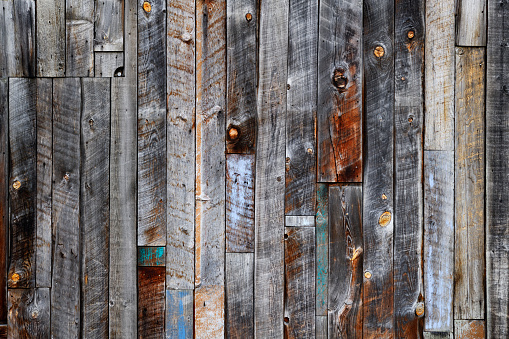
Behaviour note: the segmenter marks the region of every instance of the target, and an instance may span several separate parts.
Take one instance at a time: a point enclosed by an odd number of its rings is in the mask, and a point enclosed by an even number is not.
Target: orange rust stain
[[[224,307],[225,303],[224,298],[224,286],[215,285],[196,289],[195,296],[195,338],[205,339],[220,338],[224,337]]]
[[[247,13],[246,15],[246,19],[247,21],[251,21],[252,20],[252,16],[251,13]]]
[[[366,279],[370,279],[372,276],[371,272],[367,271],[364,273],[364,275]]]
[[[145,1],[143,4],[143,8],[147,13],[151,12],[151,4],[149,2]]]
[[[424,303],[418,303],[415,310],[415,314],[419,317],[421,317],[424,313],[425,308],[424,307]]]
[[[382,227],[386,227],[390,222],[392,217],[390,212],[387,211],[383,213],[382,214],[379,218],[379,225]]]
[[[15,181],[13,184],[13,188],[17,190],[21,187],[21,182],[19,181]]]
[[[228,132],[230,139],[235,140],[238,136],[239,134],[237,129],[233,127],[231,128],[230,128]]]
[[[14,282],[16,282],[20,280],[20,275],[17,273],[13,273],[11,277],[11,280]]]
[[[413,30],[409,30],[407,34],[407,36],[410,40],[411,39],[415,36],[415,32]]]
[[[385,52],[383,47],[381,46],[377,46],[374,51],[374,55],[378,58],[380,58],[384,56]]]
[[[456,322],[455,337],[457,339],[484,339],[485,335],[484,320],[461,320]]]

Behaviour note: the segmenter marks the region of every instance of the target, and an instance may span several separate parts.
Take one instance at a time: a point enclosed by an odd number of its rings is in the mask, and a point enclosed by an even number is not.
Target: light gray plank
[[[460,46],[486,46],[487,9],[486,0],[457,0],[456,7],[456,44]]]
[[[37,76],[42,77],[63,77],[65,74],[65,60],[66,56],[65,43],[65,26],[65,0],[36,0],[36,21],[37,27],[36,38],[38,42],[36,50],[37,54]]]
[[[423,332],[424,339],[454,339],[453,332]]]
[[[124,45],[124,4],[127,0],[102,0],[95,2],[95,28],[94,51],[116,51],[118,52],[123,51]]]
[[[485,339],[485,320],[454,320],[454,335],[455,339]]]
[[[327,334],[328,326],[328,317],[326,316],[316,316],[316,336],[315,334],[316,339],[327,339],[328,337],[328,332]]]
[[[315,225],[315,216],[285,216],[285,226],[289,227],[290,226],[303,226],[314,227]]]
[[[94,61],[95,65],[94,69],[95,77],[120,77],[124,75],[124,69],[123,71],[124,61],[124,52],[95,52]]]
[[[8,128],[8,102],[9,98],[8,83],[8,78],[0,78],[0,179],[0,221],[2,225],[9,225],[9,201],[8,197],[9,189],[9,180],[8,167],[9,157]],[[8,227],[0,227],[0,272],[7,272],[8,231]],[[0,274],[0,321],[7,322],[7,274]],[[0,334],[2,333],[2,329],[0,329]]]
[[[66,77],[94,77],[94,55],[93,51],[94,43],[94,0],[66,0],[65,23],[66,21]]]
[[[236,338],[240,339],[249,338],[254,338],[254,315],[253,311],[254,299],[253,291],[254,265],[254,253],[226,253],[226,274],[225,278],[226,288],[226,305],[225,309],[226,315],[226,338]]]

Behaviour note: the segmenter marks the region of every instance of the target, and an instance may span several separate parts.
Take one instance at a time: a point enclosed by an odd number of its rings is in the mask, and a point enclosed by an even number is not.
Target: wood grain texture
[[[80,219],[80,114],[82,109],[81,90],[81,83],[79,78],[54,78],[53,83],[53,173],[52,206],[53,239],[54,243],[52,259],[53,263],[51,297],[51,336],[58,338],[78,338],[80,333]]]
[[[395,2],[395,109],[394,113],[395,135],[395,160],[394,173],[395,179],[394,212],[394,292],[395,338],[419,338],[423,325],[422,317],[416,315],[416,307],[423,299],[422,235],[423,225],[423,202],[422,179],[423,153],[422,149],[424,112],[423,100],[424,48],[424,9],[425,1],[400,0]]]
[[[165,247],[138,247],[138,266],[165,266]]]
[[[36,225],[37,153],[36,114],[36,79],[11,78],[9,82],[9,151],[10,177],[9,181],[10,203],[10,236],[11,240],[10,249],[10,262],[8,274],[8,288],[29,288],[35,286]]]
[[[205,286],[195,289],[194,312],[195,322],[194,320],[195,338],[224,338],[225,334],[225,288],[221,285],[216,285],[214,286]]]
[[[455,0],[428,0],[426,4],[425,60],[425,135],[424,150],[452,150],[454,146],[454,77],[455,71],[454,58],[455,32],[454,28],[455,12]]]
[[[65,0],[36,0],[36,38],[38,42],[36,50],[37,64],[37,77],[63,77],[65,74],[66,42],[65,5]]]
[[[486,299],[487,306],[486,325],[487,338],[505,338],[509,336],[509,229],[507,221],[509,217],[509,192],[506,188],[509,183],[509,178],[507,174],[507,164],[509,160],[509,118],[507,114],[509,107],[509,100],[507,96],[509,80],[509,52],[505,46],[509,30],[509,1],[502,1],[496,2],[488,1],[488,22],[486,92],[486,213]]]
[[[66,71],[65,75],[68,77],[94,77],[94,8],[95,0],[66,0],[65,20],[66,26]]]
[[[424,329],[431,332],[453,332],[453,303],[454,251],[454,184],[454,155],[452,151],[424,151],[424,249],[423,253],[424,269],[425,322]]]
[[[329,196],[328,185],[319,183],[317,186],[316,202],[317,200],[316,213],[316,295],[316,315],[324,316],[326,317],[328,313],[328,290],[329,268]]]
[[[162,0],[151,1],[151,12],[146,12],[143,8],[143,1],[139,0],[138,6],[138,162],[138,246],[166,246],[166,105],[166,68],[164,67],[166,60],[165,42],[166,20],[166,2]]]
[[[157,338],[163,338],[165,334],[164,332],[165,314],[165,267],[138,267],[138,339]]]
[[[194,290],[194,224],[195,202],[195,146],[196,140],[195,121],[195,78],[196,74],[195,53],[195,1],[191,0],[167,1],[167,91],[166,95],[167,109],[167,243],[166,254],[167,276],[166,280],[167,288]]]
[[[344,0],[340,1],[326,0],[320,2],[319,36],[318,53],[318,92],[317,135],[318,149],[317,174],[319,182],[362,182],[363,165],[362,161],[363,137],[362,114],[363,106],[362,97],[364,65],[362,60],[363,32],[363,2],[359,0]]]
[[[9,289],[8,296],[8,305],[9,309],[7,339],[31,338],[44,339],[50,337],[50,292],[49,288],[39,288],[35,289]]]
[[[318,0],[298,0],[291,3],[288,16],[288,60],[286,134],[286,169],[285,192],[285,215],[311,215],[315,213],[316,175],[316,153],[315,136],[317,101],[316,83],[317,79],[317,61],[318,17]]]
[[[484,319],[485,261],[485,228],[484,224],[485,170],[484,138],[485,100],[485,48],[456,48],[455,127],[455,260],[454,313],[455,319]]]
[[[226,253],[226,273],[225,277],[226,291],[226,338],[243,338],[254,338],[254,315],[253,311],[254,299],[253,291],[254,283],[254,253]]]
[[[486,0],[458,0],[456,3],[456,44],[460,46],[486,46],[487,9]]]
[[[52,208],[52,144],[53,132],[52,121],[53,117],[52,102],[52,79],[36,79],[36,85],[37,139],[37,213],[36,218],[37,222],[36,241],[36,287],[51,287],[52,257],[52,216],[51,212]]]
[[[316,216],[313,215],[309,216],[285,216],[285,225],[286,227],[293,226],[314,227],[315,225],[315,217]]]
[[[254,212],[255,208],[254,203],[255,155],[232,154],[228,154],[226,161],[226,252],[254,252]]]
[[[364,83],[365,145],[363,195],[363,227],[364,271],[370,272],[372,278],[364,280],[363,293],[364,320],[363,325],[363,335],[365,339],[382,337],[387,338],[394,338],[393,236],[394,222],[393,218],[394,210],[394,179],[393,172],[394,148],[394,2],[390,0],[364,0]]]
[[[316,329],[315,338],[318,339],[327,339],[328,337],[328,317],[326,316],[316,316],[316,321],[315,319],[316,325]]]
[[[362,186],[351,186],[330,186],[329,191],[329,218],[330,222],[329,235],[329,254],[330,258],[329,267],[328,332],[330,338],[362,338],[363,324],[362,285],[363,279],[363,251],[362,218]]]
[[[95,2],[94,34],[94,51],[123,51],[124,34],[124,4],[125,0],[104,0]]]
[[[454,337],[457,339],[485,339],[485,320],[454,320]]]
[[[282,56],[288,53],[288,14],[289,2],[285,0],[261,1],[260,11],[259,42],[259,77],[257,103],[258,129],[256,160],[255,199],[255,296],[255,337],[266,338],[279,338],[283,336],[284,251],[284,233],[285,165],[285,129],[287,78],[287,60]]]
[[[109,261],[109,154],[110,144],[104,141],[110,139],[110,94],[111,86],[109,78],[82,79],[83,104],[81,118],[81,183],[80,206],[81,254],[82,270],[81,295],[82,301],[81,316],[82,322],[81,326],[82,336],[91,336],[95,338],[107,338],[109,331],[108,323]]]
[[[0,322],[6,323],[7,319],[7,274],[6,276],[8,261],[7,262],[8,251],[9,204],[9,200],[8,196],[9,190],[9,176],[8,172],[9,160],[8,153],[9,149],[8,138],[8,102],[9,90],[8,92],[9,83],[8,78],[0,78],[0,271],[5,273],[0,275]],[[2,329],[0,329],[0,338],[2,338]],[[6,329],[5,334],[4,338],[6,338]]]
[[[227,115],[226,119],[227,129],[226,144],[228,153],[254,153],[256,148],[257,130],[256,112],[257,102],[256,94],[257,78],[257,38],[259,17],[257,0],[239,0],[227,2],[227,105]]]
[[[124,66],[124,52],[94,52],[94,69],[95,77],[117,77],[124,75],[123,65]]]
[[[426,339],[453,339],[454,337],[453,332],[423,332],[423,338]]]
[[[166,318],[165,322],[166,332],[166,338],[191,339],[193,338],[193,299],[194,295],[192,290],[166,290]]]

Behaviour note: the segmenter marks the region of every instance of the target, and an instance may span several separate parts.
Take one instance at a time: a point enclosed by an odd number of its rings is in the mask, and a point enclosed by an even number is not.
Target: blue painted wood
[[[166,339],[193,339],[193,290],[166,290],[166,301],[167,305],[166,310]]]
[[[138,247],[138,266],[165,266],[165,247]]]

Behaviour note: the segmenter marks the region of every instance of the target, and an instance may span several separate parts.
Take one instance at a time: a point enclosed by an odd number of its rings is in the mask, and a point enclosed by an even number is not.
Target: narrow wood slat
[[[485,170],[484,142],[485,96],[485,52],[484,48],[461,48],[456,48],[456,78],[455,101],[456,118],[455,135],[455,258],[454,315],[455,319],[484,319],[485,261],[485,228],[484,224]]]
[[[8,295],[9,307],[9,313],[7,335],[6,337],[10,339],[27,338],[33,338],[42,339],[50,337],[50,288],[39,288],[35,289],[9,289]]]
[[[58,338],[79,338],[80,330],[80,217],[80,114],[82,109],[81,100],[81,86],[80,79],[74,78],[54,78],[53,83],[53,168],[52,209],[52,220],[54,231],[53,265],[51,296],[51,336]]]
[[[256,148],[257,128],[256,114],[257,100],[256,96],[257,76],[257,60],[258,0],[238,0],[227,2],[227,105],[227,127],[226,144],[228,153],[254,153]]]
[[[456,4],[456,44],[460,46],[486,46],[487,7],[486,0],[458,0]]]
[[[226,273],[225,277],[226,289],[226,338],[236,338],[240,339],[249,338],[254,338],[254,315],[253,311],[254,299],[253,291],[254,265],[254,253],[226,253]]]
[[[285,226],[289,227],[290,226],[297,226],[314,227],[315,225],[315,216],[285,216]]]
[[[36,50],[37,56],[37,77],[64,77],[66,68],[65,66],[66,50],[65,45],[66,39],[65,10],[65,0],[36,0],[36,41],[38,42]]]
[[[1,324],[0,327],[0,339],[7,339],[8,325],[6,324]]]
[[[327,339],[328,337],[328,320],[327,316],[316,316],[316,331],[315,338],[318,339]]]
[[[94,47],[94,0],[66,0],[65,18],[66,28],[66,70],[65,75],[68,77],[94,77],[94,55],[93,51]]]
[[[94,24],[95,28],[94,41],[94,51],[123,51],[124,35],[124,4],[125,0],[103,0],[95,2],[95,19]]]
[[[150,2],[151,10],[147,12],[143,7],[143,1],[139,0],[138,5],[138,246],[164,246],[166,242],[166,105],[165,93],[166,79],[165,35],[166,27],[166,2],[162,0],[155,0]]]
[[[9,219],[9,202],[8,198],[9,186],[8,161],[9,163],[8,152],[8,103],[9,93],[8,89],[9,83],[8,78],[0,78],[0,271],[5,273],[0,275],[0,322],[6,323],[7,319],[7,275],[5,274],[7,271],[8,231]],[[2,338],[1,334],[2,330],[0,328],[0,338]]]
[[[124,52],[95,52],[94,61],[94,69],[95,77],[119,77],[124,75],[123,67],[124,65]]]
[[[196,66],[195,61],[195,0],[179,0],[167,2],[167,107],[167,236],[166,260],[167,272],[166,283],[168,288],[194,290],[194,229],[195,195],[195,87]]]
[[[138,247],[138,266],[165,266],[165,247]]]
[[[316,315],[327,316],[328,312],[328,290],[329,268],[329,229],[328,225],[329,221],[328,217],[329,205],[329,194],[327,184],[317,184],[317,192],[316,197],[317,201],[316,214],[316,304]],[[325,325],[327,327],[327,320]]]
[[[36,215],[37,163],[36,104],[36,79],[11,78],[9,82],[9,137],[10,177],[9,181],[10,199],[10,236],[13,240],[10,247],[10,263],[8,275],[8,287],[13,288],[26,288],[35,287],[35,278],[36,228]]]
[[[151,338],[163,338],[165,334],[164,332],[165,314],[165,267],[138,267],[138,338],[148,339]]]
[[[485,320],[454,320],[454,339],[485,339]]]
[[[362,157],[363,141],[362,113],[363,107],[362,97],[364,68],[362,59],[363,33],[363,2],[359,0],[326,0],[320,2],[320,13],[318,53],[318,112],[317,116],[318,168],[318,182],[361,182],[363,169]],[[379,26],[372,35],[381,31]]]
[[[395,338],[418,338],[423,327],[422,312],[418,308],[422,306],[423,298],[422,238],[423,222],[423,202],[422,179],[423,151],[423,134],[424,109],[423,100],[424,42],[425,37],[424,16],[425,0],[395,1],[395,114],[394,118],[395,130],[395,159],[394,174],[395,178],[394,209],[394,293]]]
[[[194,297],[193,290],[166,290],[166,318],[165,322],[166,332],[166,338],[193,339],[193,295]]]
[[[425,314],[424,330],[438,332],[453,332],[453,293],[454,261],[454,184],[454,155],[452,151],[424,151],[424,158],[424,280]]]
[[[226,242],[226,252],[254,252],[254,202],[255,156],[247,154],[228,154],[226,161]]]
[[[453,333],[454,332],[423,332],[423,335],[424,339],[452,339],[454,338]]]

